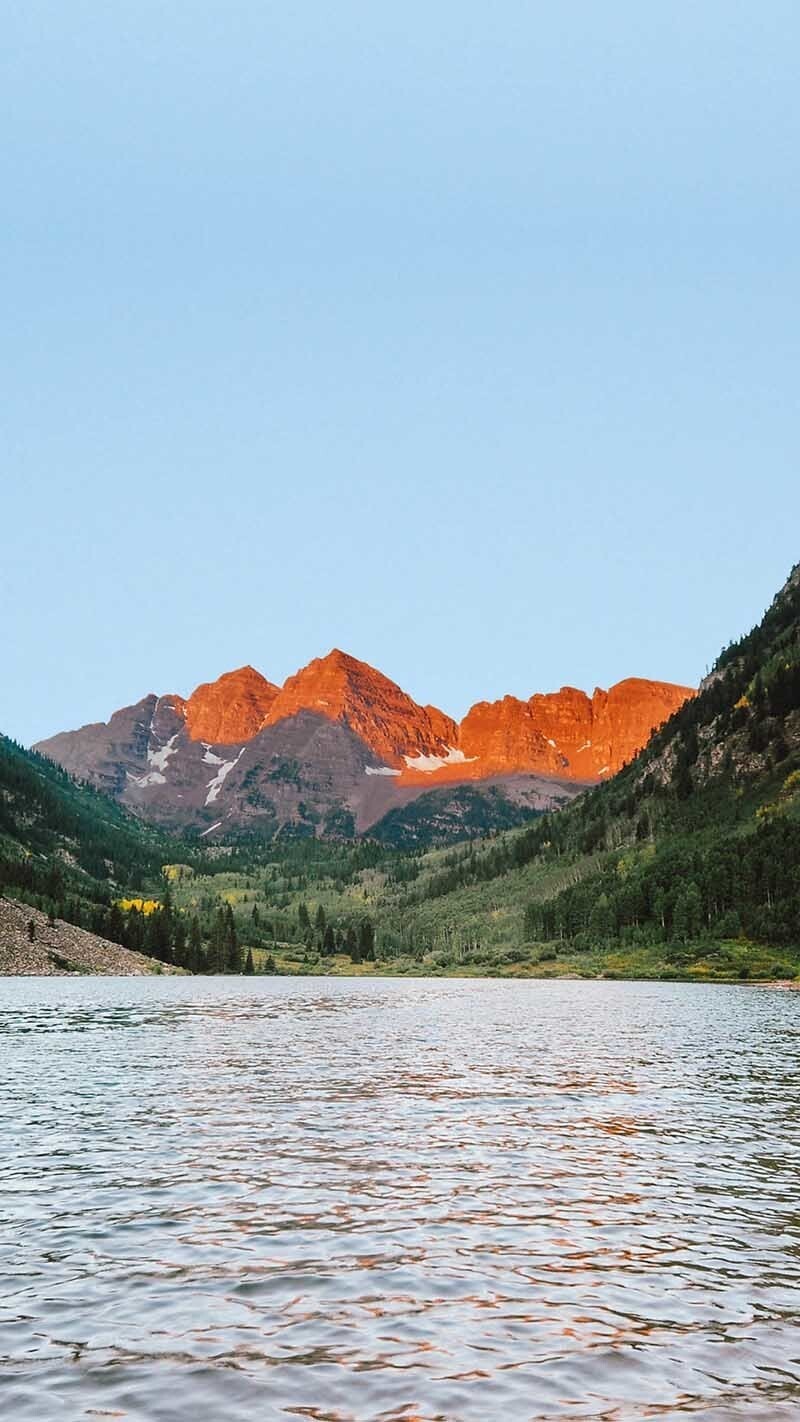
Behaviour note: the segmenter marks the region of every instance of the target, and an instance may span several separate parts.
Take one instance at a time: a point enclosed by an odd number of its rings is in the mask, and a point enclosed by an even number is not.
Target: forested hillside
[[[449,919],[453,929],[496,942],[545,942],[561,952],[596,953],[599,948],[664,948],[664,967],[689,966],[701,948],[724,941],[770,945],[795,952],[800,944],[800,567],[796,569],[755,630],[725,649],[697,697],[686,703],[652,739],[644,751],[611,781],[583,795],[573,805],[493,847],[461,853],[438,881],[442,891],[434,914],[422,901],[414,909],[415,922],[425,932]]]
[[[707,934],[789,946],[800,943],[800,569],[796,569],[760,624],[747,636],[725,650],[697,698],[683,706],[631,766],[609,784],[583,798],[556,826],[540,830],[560,842],[562,850],[605,850],[599,870],[544,904],[528,906],[526,934],[580,943],[599,939],[687,942]]]
[[[173,855],[168,839],[145,826],[103,794],[75,780],[49,760],[0,735],[0,892],[25,900],[58,918],[122,942],[114,908],[115,900],[127,892],[157,891],[161,884],[161,865]]]

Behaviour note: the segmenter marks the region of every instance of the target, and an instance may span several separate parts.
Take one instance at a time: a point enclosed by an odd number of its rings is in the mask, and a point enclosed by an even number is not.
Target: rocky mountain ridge
[[[151,694],[102,722],[42,740],[36,748],[69,771],[108,792],[145,818],[211,835],[235,828],[270,833],[288,825],[300,833],[347,834],[367,829],[383,815],[441,784],[508,779],[533,808],[549,808],[588,784],[613,774],[643,746],[651,733],[694,693],[690,688],[633,678],[591,696],[571,687],[524,701],[511,697],[475,705],[460,724],[435,707],[419,705],[393,681],[365,663],[336,649],[297,672],[279,688],[249,665],[200,686],[188,697]]]

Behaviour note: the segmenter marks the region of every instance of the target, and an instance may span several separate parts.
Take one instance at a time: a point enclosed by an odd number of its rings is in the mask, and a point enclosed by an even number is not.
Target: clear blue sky
[[[102,716],[150,691],[182,691],[248,661],[277,681],[335,644],[377,665],[417,697],[459,716],[476,699],[612,681],[633,674],[695,682],[726,640],[751,626],[800,554],[798,457],[800,12],[794,3],[503,3],[307,4],[27,0],[6,8],[0,57],[0,290],[2,294],[2,662],[0,728],[25,741]]]

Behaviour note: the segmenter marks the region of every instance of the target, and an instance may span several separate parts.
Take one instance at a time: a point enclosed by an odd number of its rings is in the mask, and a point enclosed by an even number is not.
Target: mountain
[[[151,957],[193,969],[235,971],[248,964],[286,973],[359,971],[663,977],[726,981],[800,974],[800,566],[752,632],[724,650],[696,697],[668,688],[680,705],[615,775],[594,762],[594,787],[568,776],[584,769],[585,740],[613,766],[650,718],[665,711],[658,683],[629,682],[589,698],[575,690],[477,709],[483,737],[470,742],[464,719],[453,740],[426,741],[436,723],[430,708],[410,706],[399,688],[382,686],[378,733],[367,723],[371,670],[335,654],[300,685],[292,678],[283,716],[271,722],[280,695],[248,668],[216,692],[212,682],[197,702],[215,716],[260,717],[269,721],[233,748],[192,738],[184,700],[154,696],[64,740],[73,757],[91,757],[96,775],[128,795],[162,797],[166,817],[196,774],[207,814],[226,796],[230,823],[255,831],[187,847],[42,757],[0,739],[0,888],[51,917],[68,919]],[[561,754],[562,778],[511,771],[474,780],[464,741],[488,767]],[[360,812],[371,817],[371,836],[352,843],[354,784],[361,788]],[[296,834],[265,844],[263,827],[293,826]],[[365,738],[383,735],[382,759]],[[17,921],[12,950],[26,949]],[[460,781],[447,780],[457,764],[467,767]],[[519,827],[533,807],[545,813]],[[436,766],[423,778],[422,757]]]
[[[386,932],[402,921],[404,950],[424,955],[441,942],[468,962],[472,944],[480,962],[545,962],[548,970],[625,975],[714,978],[793,975],[800,970],[800,564],[754,630],[724,650],[697,695],[679,708],[619,774],[585,793],[557,815],[545,815],[526,828],[476,846],[464,847],[384,905]]]
[[[436,707],[419,705],[394,682],[367,664],[336,649],[297,672],[279,689],[249,665],[198,687],[186,701],[176,694],[149,695],[109,719],[43,740],[36,748],[75,775],[110,793],[140,816],[165,826],[217,837],[231,831],[351,836],[372,827],[436,786],[479,782],[495,786],[492,801],[507,800],[499,819],[508,824],[523,805],[529,813],[566,802],[587,784],[613,773],[638,750],[653,730],[693,693],[690,688],[632,678],[591,696],[572,688],[522,701],[511,697],[474,706],[460,725]],[[472,813],[462,823],[467,832],[475,822]]]
[[[457,744],[458,730],[455,722],[434,707],[421,707],[395,683],[365,663],[335,649],[324,658],[316,659],[288,679],[268,710],[264,725],[275,725],[307,710],[348,726],[369,749],[373,757],[387,767],[403,768],[404,761],[441,753],[443,747]]]
[[[220,676],[216,681],[198,686],[184,706],[180,705],[179,698],[172,698],[173,708],[179,713],[183,711],[190,739],[217,744],[236,744],[248,740],[260,730],[272,705],[279,694],[279,688],[268,681],[250,665]]]

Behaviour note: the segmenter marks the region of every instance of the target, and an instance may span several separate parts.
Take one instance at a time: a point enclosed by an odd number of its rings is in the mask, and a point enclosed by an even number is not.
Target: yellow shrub
[[[124,911],[135,909],[147,916],[161,907],[160,901],[154,899],[132,898],[117,900],[119,907]]]
[[[167,864],[162,866],[162,874],[170,881],[175,881],[194,877],[194,871],[190,866],[182,864]]]

